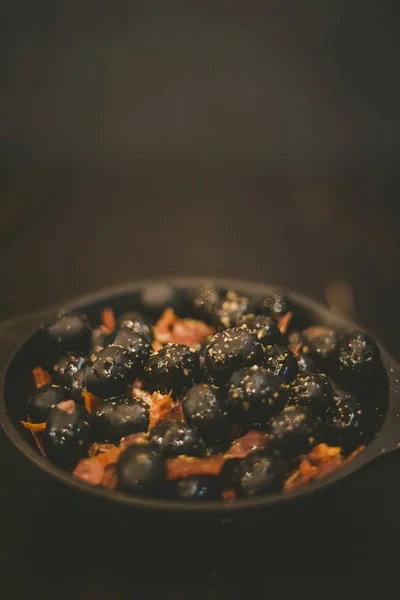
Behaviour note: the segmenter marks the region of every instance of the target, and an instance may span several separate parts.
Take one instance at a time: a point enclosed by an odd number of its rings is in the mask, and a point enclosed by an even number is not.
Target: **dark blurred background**
[[[0,176],[0,308],[2,318],[59,302],[103,286],[147,275],[209,275],[244,277],[288,285],[346,311],[372,330],[400,357],[397,327],[399,299],[399,177],[398,2],[315,1],[181,2],[173,0],[157,2],[107,1],[66,2],[14,0],[1,2]]]

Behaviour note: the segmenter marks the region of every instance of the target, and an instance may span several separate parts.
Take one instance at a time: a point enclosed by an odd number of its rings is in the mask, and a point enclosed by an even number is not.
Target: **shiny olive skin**
[[[233,469],[233,478],[234,488],[240,497],[250,497],[277,492],[282,488],[284,472],[282,462],[277,457],[265,455],[265,452],[257,452],[237,462]]]
[[[319,368],[323,370],[329,367],[329,361],[334,354],[338,339],[337,333],[331,328],[320,326],[312,326],[303,331],[303,352],[308,354]]]
[[[149,316],[153,320],[159,318],[165,309],[172,308],[178,316],[185,315],[189,310],[190,306],[187,291],[165,283],[154,283],[149,285],[140,293],[138,298],[140,311],[145,317]]]
[[[73,352],[80,354],[88,354],[91,348],[92,336],[92,329],[87,318],[84,314],[76,313],[71,314],[61,314],[51,323],[45,327],[45,332],[48,338],[56,341],[59,346],[62,353]]]
[[[256,311],[259,313],[272,316],[276,319],[284,315],[289,312],[294,312],[294,306],[290,299],[286,295],[277,293],[271,293],[260,300],[256,305]]]
[[[110,333],[108,329],[101,325],[93,329],[92,336],[92,352],[96,352],[101,349],[105,347],[107,344]]]
[[[298,375],[308,375],[316,372],[316,366],[314,362],[310,356],[306,354],[300,354],[296,356],[298,371]]]
[[[214,443],[223,441],[229,439],[230,433],[230,424],[222,394],[213,386],[208,384],[199,384],[189,389],[182,402],[183,413],[188,423],[197,429],[204,440],[209,443]]]
[[[93,440],[92,432],[88,423],[85,419],[86,414],[81,406],[76,405],[70,410],[62,410],[57,406],[51,409],[43,436],[43,444],[48,458],[57,465],[67,469],[71,469],[75,467],[79,460],[85,457]]]
[[[284,459],[292,459],[309,452],[314,445],[319,442],[320,434],[320,422],[309,409],[299,406],[288,406],[284,410],[273,417],[268,424],[266,432],[270,435],[269,448]]]
[[[211,284],[206,284],[197,290],[191,295],[191,299],[194,316],[209,323],[214,323],[216,319],[217,313],[221,305],[221,293]]]
[[[63,356],[54,366],[53,369],[53,375],[54,381],[67,387],[71,389],[72,382],[75,375],[85,367],[87,363],[87,359],[85,357],[79,356],[72,354]]]
[[[345,451],[351,451],[367,440],[373,430],[373,420],[369,411],[361,406],[353,396],[346,394],[342,398],[336,397],[333,405],[327,412],[323,421],[323,428],[324,438],[327,443],[334,446],[340,446]]]
[[[324,373],[313,373],[308,375],[302,375],[298,376],[291,386],[290,391],[290,404],[302,406],[310,409],[317,417],[324,418],[326,411],[332,407],[334,403],[334,393],[331,385],[327,377]]]
[[[234,373],[227,384],[227,409],[233,421],[238,424],[243,425],[247,428],[261,428],[278,411],[283,409],[287,401],[287,392],[281,385],[277,376],[263,368],[256,366],[251,367],[245,367]]]
[[[379,350],[374,340],[368,335],[358,331],[351,331],[341,335],[331,361],[333,375],[351,390],[361,388],[367,386],[373,379],[381,376],[383,371]]]
[[[152,330],[147,321],[140,313],[136,312],[127,312],[122,315],[117,319],[116,324],[116,330],[123,328],[127,328],[152,340],[153,336]]]
[[[208,371],[218,385],[222,385],[226,383],[234,372],[245,366],[262,365],[264,359],[262,346],[255,333],[251,332],[245,325],[241,327],[228,329],[213,336],[205,351],[205,363]]]
[[[238,319],[236,325],[239,326],[246,325],[249,330],[253,331],[264,346],[273,345],[278,345],[284,343],[284,337],[280,331],[276,322],[273,318],[265,315],[257,315],[250,313],[244,315]]]
[[[149,407],[147,403],[141,400],[137,400],[127,396],[122,396],[101,401],[97,406],[93,418],[93,427],[97,441],[103,441],[117,443],[124,437],[136,433],[147,431],[149,424]]]
[[[54,406],[62,402],[71,398],[71,393],[66,387],[50,383],[44,385],[39,388],[29,397],[28,404],[28,415],[33,423],[40,423],[46,421],[51,410]]]
[[[161,451],[156,447],[149,445],[132,445],[122,452],[119,458],[116,466],[117,484],[118,490],[131,494],[150,496],[158,495],[161,491],[166,478],[166,463]]]
[[[83,384],[89,392],[100,397],[114,397],[122,394],[125,390],[127,384],[133,380],[130,370],[129,355],[126,349],[118,346],[109,346],[91,356],[88,364],[83,371]]]
[[[204,453],[205,445],[198,431],[186,423],[173,420],[164,420],[151,429],[149,433],[149,441],[153,444],[159,446],[166,458],[173,457],[180,455],[195,456],[200,456]]]
[[[298,371],[298,367],[296,359],[293,353],[285,346],[267,346],[265,349],[265,365],[266,369],[276,374],[283,383],[287,384],[291,382],[296,378]]]
[[[126,326],[115,330],[110,336],[107,341],[107,345],[113,345],[122,347],[126,349],[130,364],[130,370],[134,372],[136,377],[137,376],[141,375],[144,367],[147,363],[152,352],[152,345],[149,337]]]
[[[248,298],[233,291],[228,291],[225,297],[221,298],[221,305],[218,309],[215,316],[214,323],[217,329],[220,330],[234,327],[238,320],[249,311],[250,302]]]
[[[174,397],[178,397],[194,384],[199,381],[200,375],[200,366],[199,355],[194,349],[182,344],[167,344],[162,348],[152,354],[146,366],[144,375],[147,386],[150,390],[165,393],[172,392]]]

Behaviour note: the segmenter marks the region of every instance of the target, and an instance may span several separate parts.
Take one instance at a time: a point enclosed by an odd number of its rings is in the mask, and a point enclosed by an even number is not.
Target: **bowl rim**
[[[232,502],[225,502],[221,500],[202,502],[136,496],[91,486],[58,467],[45,458],[25,440],[9,416],[4,395],[4,383],[10,365],[21,348],[46,321],[54,311],[54,307],[43,311],[29,314],[4,323],[0,326],[10,326],[16,336],[0,373],[0,423],[10,441],[29,461],[46,474],[73,489],[96,499],[142,510],[172,513],[200,513],[226,515],[264,509],[276,505],[288,504],[300,498],[305,498],[337,482],[346,478],[383,451],[380,447],[379,439],[383,425],[374,438],[358,456],[332,473],[293,490],[248,498],[239,498]],[[327,307],[304,295],[281,286],[246,280],[239,280],[214,277],[156,277],[136,280],[125,284],[107,287],[66,302],[55,308],[68,311],[79,310],[95,302],[107,301],[125,294],[136,293],[146,288],[158,286],[170,286],[178,288],[193,289],[207,283],[211,283],[220,288],[230,288],[250,294],[284,293],[297,304],[332,322],[340,329],[358,329],[368,333],[365,329],[350,320],[335,313]],[[399,369],[395,361],[377,342],[383,357],[386,370]]]

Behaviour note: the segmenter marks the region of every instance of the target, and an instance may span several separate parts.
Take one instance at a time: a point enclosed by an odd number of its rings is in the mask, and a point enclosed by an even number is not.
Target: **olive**
[[[375,378],[381,375],[383,370],[378,348],[375,342],[369,335],[356,331],[352,331],[343,334],[340,338],[332,358],[332,366],[333,372],[339,381],[345,385],[350,389],[355,389],[367,386]]]
[[[107,345],[119,346],[125,348],[132,368],[137,376],[141,373],[143,368],[149,359],[152,349],[150,338],[142,334],[137,332],[133,329],[126,327],[122,327],[119,329],[114,331],[107,340]]]
[[[325,418],[323,422],[323,428],[324,438],[327,443],[334,446],[340,446],[346,452],[354,450],[359,445],[365,442],[372,431],[372,429],[368,415],[368,411],[362,407],[352,395],[346,394],[343,398],[336,397],[335,402],[332,407],[328,410]]]
[[[153,318],[158,318],[166,308],[172,307],[178,315],[183,315],[187,313],[189,309],[189,302],[186,291],[181,288],[177,288],[168,284],[160,283],[154,283],[149,285],[140,293],[139,298],[140,308],[146,316],[148,315]]]
[[[104,441],[118,443],[122,438],[132,434],[147,431],[149,424],[149,407],[147,403],[141,400],[137,400],[126,396],[121,396],[101,401],[97,406],[93,420],[93,426],[96,436],[99,441]]]
[[[259,301],[257,305],[257,312],[268,315],[272,316],[277,319],[282,316],[289,312],[293,312],[294,308],[293,304],[289,298],[285,295],[278,293],[271,293],[266,296]]]
[[[265,425],[266,421],[270,418],[278,411],[283,409],[287,401],[287,391],[283,389],[277,376],[263,368],[256,366],[245,367],[234,373],[228,383],[227,400],[227,409],[234,422],[244,425],[246,428],[253,427],[259,428]]]
[[[322,418],[328,409],[333,406],[334,393],[331,385],[327,377],[324,373],[311,373],[313,374],[299,376],[293,383],[291,387],[290,398],[290,403],[294,405],[299,405],[308,408],[317,416]]]
[[[50,460],[59,466],[70,469],[74,468],[80,459],[86,456],[89,448],[92,442],[92,433],[89,425],[85,419],[85,414],[83,409],[71,400],[56,406],[52,408],[49,414],[45,430],[43,434],[43,444],[47,455]]]
[[[83,371],[83,384],[87,390],[95,395],[106,398],[121,395],[124,391],[127,385],[132,379],[130,371],[130,364],[128,358],[128,353],[126,349],[118,346],[109,346],[91,356],[88,364]]]
[[[85,357],[77,356],[73,354],[62,356],[58,363],[54,365],[53,370],[54,380],[58,383],[62,384],[70,388],[74,377],[78,372],[82,370],[87,363],[87,359]]]
[[[233,475],[234,487],[240,497],[249,497],[276,492],[282,488],[284,471],[282,461],[273,456],[265,455],[265,452],[259,452],[251,455],[239,461],[233,468]]]
[[[207,384],[199,384],[189,389],[182,403],[183,413],[188,423],[198,429],[203,439],[207,442],[219,442],[229,439],[230,433],[230,424],[228,419],[224,401],[220,392],[214,386]]]
[[[296,359],[293,353],[285,346],[267,346],[265,349],[265,367],[270,371],[277,375],[282,382],[287,384],[295,379],[298,371],[298,367]]]
[[[245,325],[241,327],[228,329],[213,336],[205,351],[205,361],[207,369],[218,385],[223,385],[228,381],[232,373],[245,366],[259,365],[263,365],[263,349],[261,344],[256,335],[250,331]]]
[[[210,323],[214,323],[216,316],[221,304],[221,295],[212,284],[206,284],[192,294],[192,301],[193,311],[195,316]]]
[[[206,500],[217,500],[221,498],[222,490],[221,479],[217,476],[203,475],[195,476],[175,480],[170,483],[169,490],[171,496],[177,499],[188,500],[197,500],[201,501]]]
[[[46,336],[51,339],[57,342],[62,352],[74,352],[80,354],[85,354],[90,353],[92,337],[92,329],[87,318],[84,314],[75,313],[66,315],[64,314],[58,315],[54,321],[45,327]]]
[[[71,394],[66,387],[49,383],[44,385],[37,389],[33,395],[29,397],[28,404],[28,413],[32,422],[37,423],[46,421],[51,409],[56,405],[71,398]]]
[[[303,331],[303,352],[310,355],[316,365],[322,369],[326,367],[329,359],[334,353],[337,343],[337,333],[332,329],[327,327],[317,326],[312,326]]]
[[[108,329],[101,325],[93,330],[92,335],[92,351],[95,352],[105,347],[107,343],[110,333]]]
[[[132,445],[123,451],[119,458],[116,466],[117,486],[119,490],[127,493],[143,495],[154,495],[161,491],[166,478],[166,465],[165,460],[159,448],[148,445]]]
[[[233,327],[242,316],[248,312],[250,303],[248,298],[240,295],[233,291],[228,291],[225,297],[222,298],[221,305],[217,311],[216,314],[215,324],[218,329],[224,329]]]
[[[271,316],[277,320],[289,312],[291,312],[293,316],[289,324],[289,330],[298,329],[303,329],[312,323],[311,316],[307,310],[293,303],[291,299],[287,295],[279,293],[271,293],[257,302],[254,306],[254,312],[264,314]]]
[[[296,356],[297,363],[298,369],[298,373],[301,375],[308,375],[316,372],[316,367],[314,362],[309,355],[301,353]]]
[[[250,313],[251,314],[246,314],[239,318],[236,324],[237,326],[246,325],[246,327],[255,333],[260,341],[264,346],[273,345],[278,345],[284,343],[284,337],[281,333],[274,318],[264,315],[257,315]]]
[[[85,389],[85,380],[86,376],[85,371],[85,366],[83,369],[78,371],[77,373],[72,376],[69,388],[72,397],[77,403],[82,404],[84,403],[84,398],[83,393]]]
[[[153,338],[153,334],[151,329],[148,323],[145,319],[140,313],[136,312],[127,312],[117,319],[116,325],[116,329],[127,328],[152,340]]]
[[[158,391],[164,393],[172,392],[175,397],[179,396],[200,379],[200,365],[199,356],[196,350],[185,345],[177,344],[167,344],[163,348],[152,354],[145,368],[145,377],[148,387],[153,391]]]
[[[179,455],[196,456],[201,456],[204,451],[204,443],[201,438],[198,431],[186,423],[173,420],[164,420],[151,429],[149,433],[149,441],[160,447],[165,457],[174,457]]]
[[[269,448],[282,457],[288,459],[297,457],[302,454],[308,453],[312,447],[319,441],[319,436],[320,422],[309,409],[299,406],[289,406],[272,418],[268,424],[267,432],[270,436]]]

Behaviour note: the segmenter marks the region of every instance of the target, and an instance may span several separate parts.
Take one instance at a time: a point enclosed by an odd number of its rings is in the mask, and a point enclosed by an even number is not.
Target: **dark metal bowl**
[[[34,464],[51,477],[93,499],[101,499],[115,505],[161,512],[186,513],[205,513],[217,515],[230,515],[283,505],[312,495],[354,473],[378,457],[388,453],[400,446],[400,368],[392,357],[379,345],[387,376],[387,388],[378,392],[387,396],[387,408],[375,436],[360,455],[331,474],[292,491],[239,500],[234,503],[215,501],[205,503],[177,501],[132,496],[91,487],[75,478],[69,473],[58,468],[40,455],[33,443],[30,434],[19,423],[26,415],[26,399],[33,386],[31,370],[40,363],[38,339],[38,331],[48,320],[53,311],[44,311],[0,324],[0,422],[12,443]],[[127,310],[143,309],[143,298],[156,298],[161,312],[164,299],[167,305],[175,292],[194,290],[207,280],[203,278],[142,281],[98,292],[69,303],[63,307],[66,311],[77,310],[85,312],[94,324],[99,322],[101,309],[106,306],[111,307],[119,314]],[[304,310],[314,321],[334,328],[339,331],[358,328],[355,324],[333,313],[323,306],[299,294],[285,291],[293,302]],[[233,289],[251,296],[262,296],[274,291],[283,291],[266,285],[232,280],[213,280],[214,285],[222,289]],[[184,313],[187,308],[183,305],[177,308]]]

